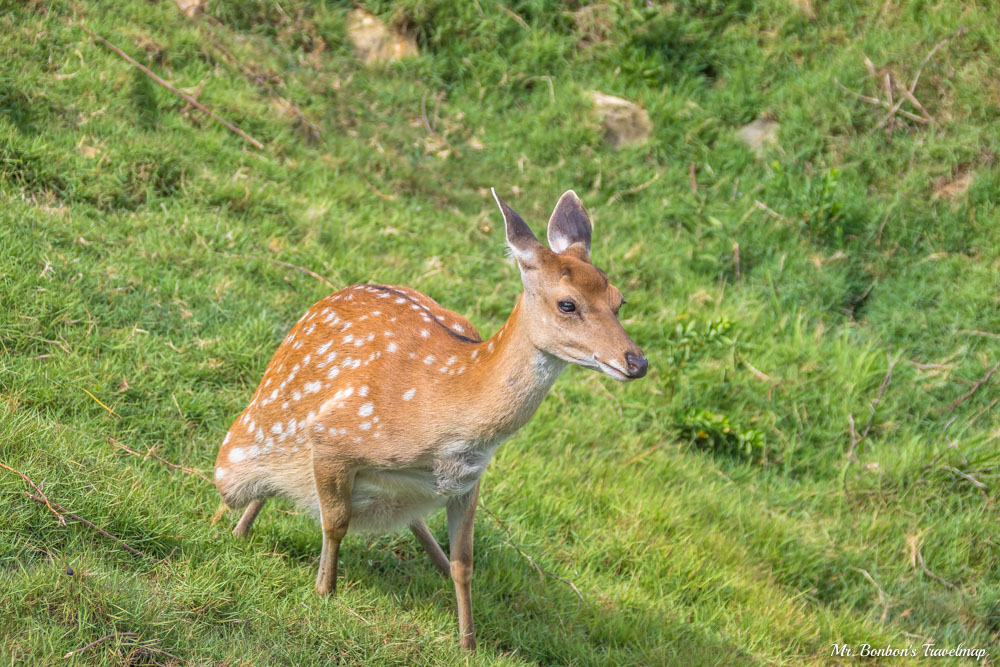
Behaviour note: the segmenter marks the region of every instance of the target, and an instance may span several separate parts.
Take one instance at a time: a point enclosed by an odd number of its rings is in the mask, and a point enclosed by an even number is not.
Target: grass
[[[108,14],[95,2],[72,1],[9,6],[0,22],[0,461],[32,477],[53,501],[101,526],[143,553],[138,558],[78,523],[59,524],[20,477],[0,469],[0,664],[615,664],[826,664],[834,643],[985,648],[993,661],[1000,650],[998,376],[959,402],[1000,358],[998,168],[1000,11],[990,3],[712,2],[570,4],[547,2],[371,2],[368,8],[416,35],[420,58],[370,70],[356,62],[345,33],[349,2],[208,3],[221,25],[206,33],[168,2],[121,2]],[[576,188],[595,219],[594,257],[626,294],[625,325],[651,360],[648,378],[625,386],[575,367],[564,374],[529,425],[499,450],[483,481],[484,511],[477,518],[474,604],[481,650],[470,658],[457,648],[453,595],[408,534],[346,541],[338,597],[320,600],[311,591],[320,531],[289,505],[268,508],[246,544],[228,536],[236,516],[215,517],[218,493],[199,477],[123,451],[111,441],[207,472],[226,429],[248,400],[274,348],[305,309],[334,288],[283,263],[306,267],[338,286],[367,281],[413,285],[492,333],[502,323],[520,290],[516,271],[504,255],[492,185],[539,231],[561,191]],[[606,146],[585,94],[591,88],[633,99],[647,108],[656,131],[648,144],[615,152]],[[876,127],[886,112],[848,95],[834,83],[879,98],[884,71],[910,82],[933,45],[950,36],[923,68],[914,93],[936,122]],[[151,81],[79,30],[85,24],[264,144],[258,151]],[[262,73],[319,128],[318,140],[224,56],[207,34]],[[779,141],[758,159],[734,132],[764,112],[780,121]],[[64,662],[60,656],[112,633],[112,637]],[[443,517],[434,516],[431,530],[444,539]]]

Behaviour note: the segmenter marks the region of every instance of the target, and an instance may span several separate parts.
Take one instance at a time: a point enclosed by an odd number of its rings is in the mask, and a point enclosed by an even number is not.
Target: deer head
[[[492,191],[504,219],[507,243],[519,267],[524,288],[522,307],[532,344],[539,349],[567,362],[601,371],[618,381],[627,381],[643,377],[647,370],[647,359],[641,350],[630,338],[618,320],[618,312],[624,301],[619,290],[610,283],[605,273],[590,262],[592,224],[580,199],[571,189],[563,194],[550,217],[547,232],[549,248],[540,243],[522,218]]]

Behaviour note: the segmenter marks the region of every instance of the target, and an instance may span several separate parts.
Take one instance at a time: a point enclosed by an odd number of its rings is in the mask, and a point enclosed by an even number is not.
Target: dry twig
[[[110,436],[106,436],[109,443],[135,456],[142,458],[153,458],[170,467],[184,472],[187,474],[197,476],[209,483],[212,483],[208,477],[198,469],[183,466],[172,462],[155,453],[153,447],[148,448],[144,454],[125,445]]]
[[[300,108],[279,93],[267,80],[264,76],[256,72],[221,44],[214,34],[199,19],[198,14],[188,16],[208,37],[214,46],[227,58],[231,61],[249,78],[257,85],[271,95],[276,101],[293,114],[308,128],[310,134],[314,140],[318,140],[322,137],[319,128],[302,112]],[[213,17],[206,15],[209,20],[210,25],[224,29],[227,27]]]
[[[54,504],[51,503],[40,487],[33,482],[26,474],[0,462],[0,467],[14,473],[19,476],[29,484],[39,495],[39,500],[45,504],[50,511],[54,514],[61,525],[66,525],[65,518],[56,510]]]
[[[122,548],[131,553],[142,557],[143,553],[135,549],[127,544],[119,538],[106,531],[90,521],[74,513],[70,512],[60,505],[55,503],[50,503],[46,498],[37,496],[28,492],[24,492],[25,496],[33,501],[53,507],[67,517],[90,527],[101,535],[119,544]]]
[[[129,63],[151,78],[160,85],[183,99],[188,103],[201,111],[233,132],[258,149],[263,149],[264,145],[233,124],[223,119],[189,95],[181,91],[157,75],[148,68],[138,62],[119,48],[104,38],[91,31],[87,27],[80,25],[80,29],[103,44]]]
[[[924,561],[919,545],[916,549],[916,558],[922,571],[927,575],[941,583],[947,587],[957,591],[958,587],[956,585],[948,581],[937,575],[928,569]]]
[[[114,637],[139,637],[137,633],[128,632],[124,633],[110,633],[82,647],[69,652],[64,655],[64,660],[83,652],[105,641]]]
[[[426,111],[426,101],[429,90],[425,90],[421,102],[421,109],[422,119],[425,127],[430,134],[442,142],[451,152],[456,158],[460,158],[461,156],[460,152],[441,134],[437,132],[428,119]],[[440,102],[440,98],[438,98],[438,102]]]
[[[480,500],[479,505],[504,531],[507,536],[509,544],[538,572],[540,577],[544,578],[545,573],[546,574],[568,585],[575,593],[583,603],[589,605],[579,590],[574,583],[546,569],[541,567],[528,555],[518,547],[508,526]]]
[[[262,260],[307,274],[312,277],[333,287],[338,286],[333,281],[307,268],[280,260],[264,256],[251,256],[232,254],[226,254],[226,256],[239,259]]]
[[[899,108],[899,104],[892,105],[883,100],[858,93],[845,86],[835,78],[834,81],[837,86],[846,92],[870,104],[889,109],[894,113],[897,113],[916,122],[923,124],[929,124],[931,121],[923,117]]]
[[[984,376],[979,380],[973,383],[970,389],[964,394],[953,401],[943,412],[948,413],[952,412],[960,404],[969,398],[979,390],[982,386],[988,382],[993,374],[1000,366],[1000,362],[997,362],[994,366],[990,368]]]

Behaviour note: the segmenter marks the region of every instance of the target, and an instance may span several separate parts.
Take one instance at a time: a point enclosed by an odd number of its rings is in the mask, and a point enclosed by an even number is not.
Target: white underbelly
[[[356,474],[352,494],[351,519],[348,532],[378,533],[390,532],[404,527],[412,521],[446,505],[450,499],[466,494],[476,485],[495,449],[495,445],[483,448],[465,447],[452,449],[427,468],[377,469],[363,469]]]

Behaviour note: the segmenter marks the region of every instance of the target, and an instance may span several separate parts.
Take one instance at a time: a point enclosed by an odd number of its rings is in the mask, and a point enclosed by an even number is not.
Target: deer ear
[[[491,192],[502,213],[505,225],[507,243],[515,257],[523,268],[532,268],[537,252],[542,246],[524,220],[496,194],[495,189],[491,188]]]
[[[585,257],[589,261],[592,229],[592,223],[580,199],[573,190],[569,190],[562,195],[551,216],[548,225],[547,233],[549,245],[552,251],[559,253],[566,251],[572,245],[579,244]]]

